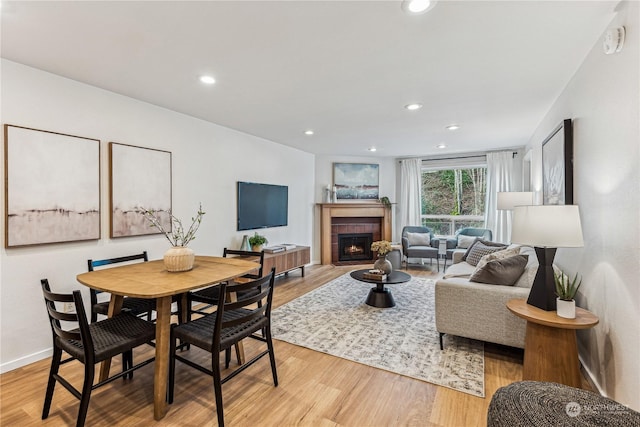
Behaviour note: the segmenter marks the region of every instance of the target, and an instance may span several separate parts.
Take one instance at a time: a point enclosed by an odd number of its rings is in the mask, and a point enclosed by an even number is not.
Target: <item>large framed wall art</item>
[[[172,156],[171,152],[110,142],[109,147],[110,193],[110,237],[114,238],[141,235],[156,234],[160,231],[150,226],[150,224],[139,211],[142,208],[156,211],[165,230],[171,230],[172,186]]]
[[[565,119],[560,125],[556,127],[546,139],[542,142],[542,154],[543,202],[544,205],[556,205],[573,204],[573,146],[572,123],[571,119]]]
[[[334,185],[336,189],[338,200],[356,200],[360,199],[369,200],[375,200],[379,199],[379,164],[341,163],[334,163],[333,178]]]
[[[100,140],[6,124],[4,128],[5,170],[5,248],[100,239]]]

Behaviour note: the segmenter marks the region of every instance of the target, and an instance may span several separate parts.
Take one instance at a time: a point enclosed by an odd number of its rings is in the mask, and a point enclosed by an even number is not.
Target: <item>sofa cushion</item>
[[[465,262],[461,262],[456,264],[452,264],[451,266],[447,267],[446,272],[443,277],[445,279],[456,277],[464,277],[468,278],[474,272],[475,268],[467,263]]]
[[[466,249],[470,246],[476,241],[477,237],[477,236],[458,235],[457,242],[457,248]]]
[[[514,287],[531,288],[537,272],[539,264],[537,258],[535,251],[532,247],[528,246],[519,246],[520,254],[529,256],[528,262],[524,272],[514,285]]]
[[[468,255],[472,249],[476,244],[480,243],[486,246],[493,246],[498,247],[501,249],[503,249],[507,247],[507,245],[501,243],[493,242],[478,238],[476,238],[476,239],[468,249],[462,257],[461,261],[466,261],[466,259]]]
[[[511,286],[515,284],[525,270],[526,265],[528,261],[528,255],[514,255],[506,258],[491,260],[486,263],[481,267],[476,269],[469,279],[472,282],[500,285]]]
[[[406,235],[408,240],[409,246],[430,246],[431,242],[431,238],[430,233],[417,233],[407,232]]]
[[[507,247],[504,245],[497,246],[491,245],[486,245],[479,240],[474,243],[469,249],[466,255],[465,261],[472,266],[476,266],[482,257],[491,253],[499,251]]]
[[[520,247],[509,247],[486,255],[481,258],[476,267],[476,271],[477,270],[483,267],[487,262],[495,260],[504,259],[516,255],[518,255],[520,251]]]

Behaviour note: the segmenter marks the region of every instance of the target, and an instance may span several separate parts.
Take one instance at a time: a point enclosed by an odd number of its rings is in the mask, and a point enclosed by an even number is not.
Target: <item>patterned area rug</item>
[[[440,351],[438,336],[435,326],[434,293],[434,280],[413,277],[410,282],[389,286],[396,302],[396,307],[380,309],[368,306],[364,302],[372,285],[357,281],[346,274],[272,311],[272,330],[274,338],[328,354],[432,383],[484,398],[484,351],[482,342],[445,335],[445,351]]]

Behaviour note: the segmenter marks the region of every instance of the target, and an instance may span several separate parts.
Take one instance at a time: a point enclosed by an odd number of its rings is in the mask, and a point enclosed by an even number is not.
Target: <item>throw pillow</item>
[[[406,232],[407,236],[408,242],[410,246],[430,246],[431,240],[430,233],[416,233]]]
[[[476,267],[478,269],[482,268],[487,262],[495,260],[507,258],[519,254],[519,248],[509,248],[500,250],[486,255],[481,258]]]
[[[481,243],[486,246],[495,246],[501,248],[499,249],[503,249],[507,247],[507,245],[500,243],[488,241],[483,239],[477,238],[473,243],[467,250],[463,256],[462,255],[461,261],[466,261],[466,259],[468,255],[472,249],[476,244]]]
[[[494,260],[488,262],[481,268],[474,271],[469,280],[472,282],[510,286],[514,285],[523,273],[528,261],[528,255],[515,255],[507,258]]]
[[[497,246],[485,245],[478,240],[468,251],[465,261],[472,266],[476,266],[482,257],[488,254],[499,251],[505,248],[507,245]]]
[[[477,236],[458,235],[457,240],[457,247],[459,248],[466,249],[474,243],[477,238]]]

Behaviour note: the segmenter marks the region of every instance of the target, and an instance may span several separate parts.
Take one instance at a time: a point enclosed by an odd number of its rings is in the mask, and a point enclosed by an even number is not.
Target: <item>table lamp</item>
[[[539,266],[528,298],[527,303],[547,311],[556,310],[555,282],[552,264],[558,247],[580,247],[584,245],[578,205],[544,205],[542,206],[518,206],[514,208],[513,223],[511,241],[515,243],[533,246],[537,255]]]

